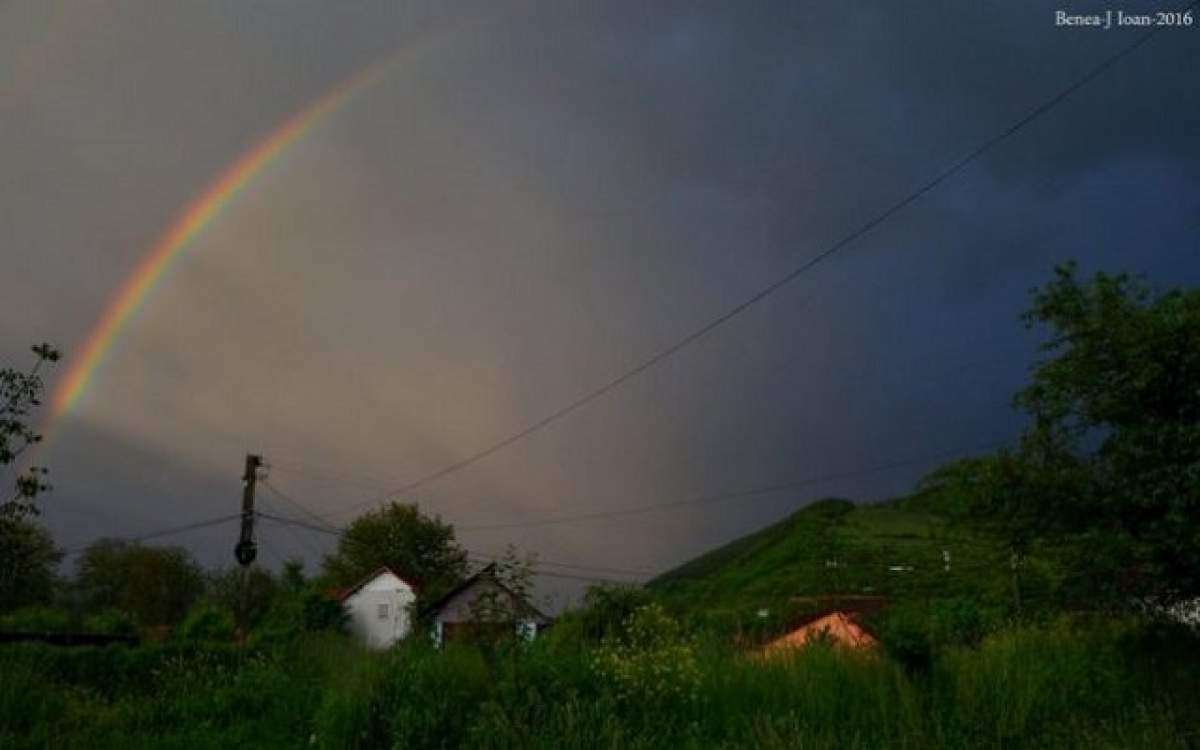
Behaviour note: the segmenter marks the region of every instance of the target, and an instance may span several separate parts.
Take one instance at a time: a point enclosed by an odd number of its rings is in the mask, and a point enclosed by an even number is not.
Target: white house
[[[349,631],[368,647],[381,649],[390,647],[404,637],[411,629],[411,608],[416,599],[416,594],[412,586],[387,568],[381,568],[354,587],[341,592],[339,597],[349,616]]]

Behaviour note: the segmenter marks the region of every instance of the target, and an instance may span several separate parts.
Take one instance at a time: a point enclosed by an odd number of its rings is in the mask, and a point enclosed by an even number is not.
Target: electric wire
[[[256,516],[281,524],[289,524],[331,535],[340,536],[345,530],[336,530],[307,523],[298,519],[258,512]],[[618,572],[639,575],[646,575],[646,571],[619,571],[609,568],[597,568],[575,564],[538,560],[534,562],[534,567],[541,565],[563,567],[576,570],[602,572]],[[488,562],[492,562],[503,557],[484,553],[477,553],[471,550],[466,549],[468,557],[474,557]],[[546,575],[550,577],[572,577],[565,574],[559,574],[552,571],[542,571],[534,569],[534,572],[539,575]],[[592,580],[613,580],[592,577]]]
[[[138,535],[121,537],[111,537],[116,541],[134,544],[158,538],[180,534],[241,519],[241,514],[237,513],[191,523],[179,526],[170,527]],[[73,555],[84,551],[92,545],[63,550],[63,555]]]
[[[837,480],[855,478],[931,462],[953,456],[964,455],[977,451],[988,450],[1012,444],[1013,438],[992,441],[967,449],[959,449],[881,464],[863,469],[803,478],[791,481],[754,488],[685,499],[603,511],[597,511],[525,521],[461,527],[459,531],[470,532],[526,528],[575,523],[656,512],[667,509],[717,503],[773,494]]]
[[[1011,124],[977,146],[817,254],[689,333],[603,384],[587,392],[522,429],[468,456],[422,476],[383,495],[338,510],[323,516],[328,518],[383,501],[399,497],[466,468],[548,427],[603,396],[683,350],[747,311],[909,207],[999,145],[1009,139],[1098,78],[1159,33],[1163,27],[1156,27],[1138,36],[1135,40],[1104,59],[1057,93],[1041,102]],[[1194,0],[1184,10],[1200,5],[1200,0]]]

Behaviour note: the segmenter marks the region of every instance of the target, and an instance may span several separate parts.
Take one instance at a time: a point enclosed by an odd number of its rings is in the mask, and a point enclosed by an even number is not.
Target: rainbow
[[[51,403],[50,424],[54,424],[75,408],[126,326],[142,307],[155,288],[182,254],[256,178],[315,127],[385,75],[400,58],[395,54],[364,69],[344,81],[291,117],[246,151],[185,206],[111,297],[102,314],[87,336],[69,368],[57,385]]]

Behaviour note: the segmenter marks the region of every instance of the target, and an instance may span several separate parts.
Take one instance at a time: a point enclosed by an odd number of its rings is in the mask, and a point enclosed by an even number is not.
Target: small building
[[[410,610],[417,597],[413,587],[387,567],[381,568],[353,587],[339,592],[337,598],[341,601],[349,616],[348,626],[351,633],[368,647],[380,649],[388,648],[407,635],[412,626]]]
[[[501,582],[496,575],[496,566],[492,564],[482,569],[456,586],[425,610],[425,616],[431,624],[431,637],[439,648],[447,641],[461,638],[480,629],[493,631],[499,636],[510,627],[515,627],[516,635],[526,640],[533,640],[540,631],[550,624],[551,619],[516,594]],[[504,620],[496,622],[479,622],[478,617],[485,601],[488,606],[497,606],[504,611]]]
[[[837,645],[855,649],[868,649],[876,647],[878,643],[877,639],[860,624],[856,613],[840,609],[816,615],[797,626],[789,632],[767,643],[762,649],[762,656],[776,656],[804,646],[815,640],[824,638]]]

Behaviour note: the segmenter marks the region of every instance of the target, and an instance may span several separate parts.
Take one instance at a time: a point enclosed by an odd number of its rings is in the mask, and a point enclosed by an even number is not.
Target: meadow
[[[437,652],[418,637],[386,653],[365,652],[340,633],[314,633],[241,645],[177,640],[139,646],[71,647],[11,643],[0,648],[0,747],[11,748],[754,748],[1188,748],[1200,744],[1200,641],[1188,630],[1138,621],[1067,618],[999,629],[972,646],[944,646],[923,669],[908,668],[885,652],[852,652],[820,642],[781,660],[765,661],[716,637],[687,630],[654,604],[627,618],[615,636],[590,639],[580,617],[567,617],[533,644],[454,645]]]

